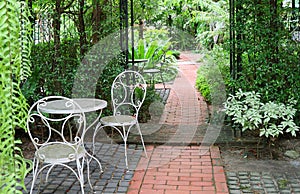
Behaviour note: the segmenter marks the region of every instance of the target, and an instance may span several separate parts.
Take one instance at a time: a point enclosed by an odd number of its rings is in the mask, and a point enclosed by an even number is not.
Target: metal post
[[[123,65],[125,69],[128,69],[128,0],[120,0],[120,44],[122,55],[123,56],[125,57],[125,61],[122,61],[122,65]]]
[[[135,66],[134,61],[134,12],[133,8],[134,10],[133,6],[134,8],[133,4],[133,0],[131,0],[131,41],[132,49],[131,47],[132,51],[132,67],[133,67]]]

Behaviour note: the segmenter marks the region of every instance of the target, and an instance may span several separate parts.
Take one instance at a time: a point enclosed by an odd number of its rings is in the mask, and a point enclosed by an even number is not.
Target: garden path
[[[96,155],[101,161],[104,171],[100,176],[95,164],[91,163],[90,167],[92,180],[94,188],[94,193],[126,193],[130,194],[137,193],[153,193],[153,192],[166,194],[187,193],[207,194],[214,193],[222,194],[228,193],[228,188],[226,182],[226,178],[221,158],[219,147],[213,145],[209,146],[201,146],[201,142],[205,134],[207,125],[206,121],[208,116],[207,106],[200,94],[195,89],[196,72],[200,64],[196,61],[202,56],[183,52],[179,63],[180,73],[173,83],[168,83],[167,87],[171,88],[169,96],[164,108],[163,114],[149,122],[141,125],[148,154],[148,158],[144,157],[138,135],[131,135],[128,141],[131,142],[128,149],[129,171],[124,171],[124,149],[122,145],[113,143],[111,144],[101,138],[96,145]],[[75,178],[67,169],[58,168],[53,169],[48,183],[42,183],[35,193],[80,193],[79,185]],[[31,174],[25,180],[26,187],[29,188],[31,179]],[[90,192],[89,187],[86,187],[86,191]]]

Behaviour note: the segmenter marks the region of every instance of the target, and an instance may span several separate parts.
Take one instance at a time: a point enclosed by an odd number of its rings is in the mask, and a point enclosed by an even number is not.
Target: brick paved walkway
[[[142,158],[137,168],[140,169],[135,171],[128,190],[128,194],[149,193],[149,194],[154,192],[158,194],[174,194],[178,193],[183,194],[189,194],[196,193],[194,194],[228,193],[224,171],[220,161],[220,153],[218,147],[213,146],[204,150],[206,154],[200,154],[199,146],[190,146],[183,148],[179,146],[161,146],[159,147],[149,146],[147,147],[149,154],[149,160],[145,158]]]
[[[184,54],[184,61],[179,61],[180,73],[172,85],[169,85],[171,92],[166,105],[163,116],[159,123],[169,126],[158,135],[151,134],[151,137],[145,136],[145,141],[150,143],[154,141],[162,143],[164,145],[151,146],[147,146],[147,149],[149,158],[142,157],[130,183],[128,194],[146,193],[171,194],[190,194],[195,193],[199,194],[222,193],[228,193],[225,175],[220,156],[220,152],[218,146],[212,146],[208,147],[196,145],[200,143],[205,133],[205,127],[199,128],[199,126],[205,126],[205,120],[208,116],[206,104],[203,100],[199,93],[195,91],[195,86],[196,74],[198,67],[194,59]],[[162,136],[166,136],[160,142],[156,139]],[[173,143],[181,144],[184,146],[175,145]],[[173,136],[169,137],[172,132]]]

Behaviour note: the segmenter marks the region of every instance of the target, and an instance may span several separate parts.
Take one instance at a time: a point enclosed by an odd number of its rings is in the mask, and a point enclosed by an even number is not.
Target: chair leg
[[[129,171],[128,163],[127,152],[127,136],[129,135],[127,135],[125,126],[122,126],[123,130],[123,135],[122,136],[124,143],[124,149],[125,159],[125,163],[127,171]]]
[[[38,170],[39,162],[38,160],[34,158],[33,165],[32,175],[33,174],[32,182],[30,190],[30,194],[32,194],[34,185],[35,185],[35,182],[37,178],[38,173],[37,175]]]
[[[85,158],[82,158],[81,164],[80,165],[80,161],[78,158],[76,161],[77,169],[78,173],[77,178],[79,181],[82,193],[83,194],[84,194],[84,176],[83,169]],[[69,168],[75,175],[76,177],[76,172],[74,171],[70,168]],[[90,182],[89,183],[91,188],[93,187],[91,185]]]
[[[95,156],[95,138],[99,130],[100,130],[105,126],[102,126],[98,124],[96,127],[96,128],[93,135],[92,146],[92,156],[91,154],[87,152],[87,155],[92,159],[88,160],[87,159],[88,167],[90,162],[93,158],[98,164],[100,169],[100,173],[104,172],[103,171],[101,163]]]
[[[136,125],[139,133],[140,135],[141,140],[144,151],[146,158],[148,158],[147,152],[144,142],[143,138],[139,124],[138,122]]]
[[[165,83],[163,79],[162,72],[160,72],[160,75],[163,85],[165,91],[166,89]]]

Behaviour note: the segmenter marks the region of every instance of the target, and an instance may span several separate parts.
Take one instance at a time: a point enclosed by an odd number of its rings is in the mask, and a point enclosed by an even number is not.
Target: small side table
[[[85,129],[87,130],[95,124],[99,119],[101,115],[103,109],[107,107],[107,102],[104,100],[92,98],[76,98],[72,99],[82,108],[82,111],[86,113],[100,110],[101,111],[91,125],[90,125]],[[76,113],[80,113],[80,109],[73,109],[71,108],[69,109],[65,106],[66,100],[56,100],[48,102],[47,102],[46,106],[40,107],[40,111],[51,114],[65,114]]]
[[[133,60],[131,59],[127,62],[131,64],[132,64],[132,70],[137,71],[139,72],[139,68],[138,64],[143,63],[149,62],[148,61],[148,59],[135,59]],[[136,64],[138,65],[135,65]]]

